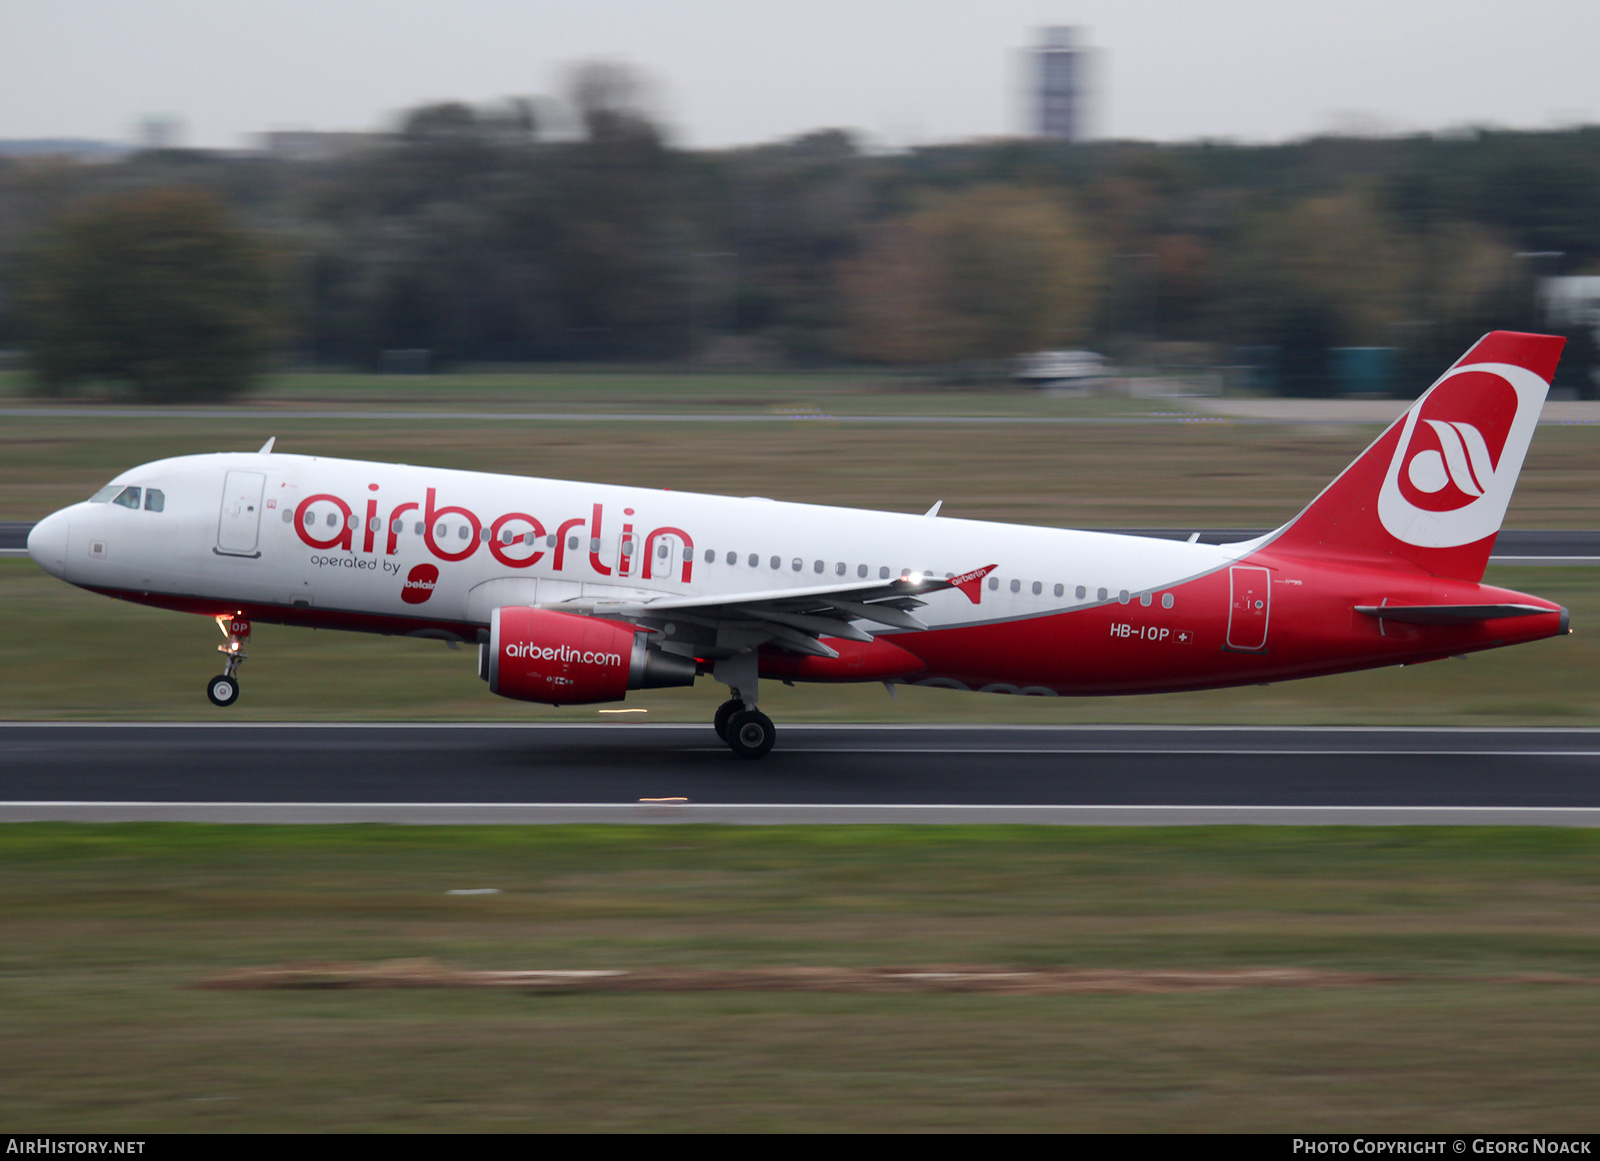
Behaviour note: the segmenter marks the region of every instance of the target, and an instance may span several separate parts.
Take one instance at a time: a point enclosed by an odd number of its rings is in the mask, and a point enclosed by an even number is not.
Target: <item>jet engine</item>
[[[493,693],[509,698],[559,706],[622,700],[628,690],[692,685],[697,675],[696,661],[649,647],[647,631],[628,623],[528,607],[506,606],[492,610],[489,642],[480,648],[480,676],[486,679]]]

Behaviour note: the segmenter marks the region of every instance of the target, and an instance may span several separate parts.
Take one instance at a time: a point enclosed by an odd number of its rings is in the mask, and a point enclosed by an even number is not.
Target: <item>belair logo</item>
[[[412,604],[424,603],[432,596],[440,574],[437,566],[427,563],[415,565],[408,573],[402,589],[401,598],[405,603]]]
[[[1499,527],[1547,391],[1547,384],[1532,371],[1511,365],[1482,363],[1456,368],[1440,380],[1410,409],[1379,494],[1378,513],[1385,529],[1402,542],[1419,547],[1446,548],[1473,543],[1494,534]]]

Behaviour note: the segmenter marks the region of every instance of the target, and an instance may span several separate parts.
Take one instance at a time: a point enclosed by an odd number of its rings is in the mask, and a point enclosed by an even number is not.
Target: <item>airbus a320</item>
[[[757,759],[774,746],[774,724],[759,708],[759,681],[904,683],[1016,695],[1109,695],[1204,689],[1423,662],[1567,633],[1568,611],[1547,600],[1481,583],[1565,339],[1497,331],[1482,338],[1302,512],[1272,534],[1227,546],[957,519],[782,502],[278,453],[225,453],[169,458],[126,470],[91,497],[42,519],[29,534],[28,553],[52,575],[98,594],[214,618],[225,633],[223,671],[206,684],[214,705],[233,705],[253,621],[477,643],[480,677],[501,697],[558,706],[620,701],[632,690],[691,685],[704,674],[729,688],[713,726],[737,756]]]

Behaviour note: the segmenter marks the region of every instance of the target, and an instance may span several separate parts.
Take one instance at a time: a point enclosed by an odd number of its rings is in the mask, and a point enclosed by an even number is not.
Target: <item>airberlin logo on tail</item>
[[[410,604],[419,604],[427,601],[432,595],[440,575],[438,567],[432,564],[425,563],[414,566],[409,572],[403,586],[401,597],[404,602]]]
[[[1449,508],[1462,507],[1484,494],[1494,475],[1496,454],[1492,454],[1482,433],[1469,422],[1423,419],[1433,432],[1440,446],[1437,450],[1427,447],[1411,456],[1405,478],[1413,488],[1431,498],[1443,493],[1453,484],[1456,493],[1447,497]],[[1430,508],[1425,498],[1418,507]],[[1413,445],[1422,441],[1414,438]]]
[[[1542,378],[1527,369],[1508,364],[1473,364],[1449,372],[1409,411],[1379,495],[1378,512],[1384,527],[1400,541],[1419,547],[1454,547],[1482,540],[1498,530],[1548,387]]]

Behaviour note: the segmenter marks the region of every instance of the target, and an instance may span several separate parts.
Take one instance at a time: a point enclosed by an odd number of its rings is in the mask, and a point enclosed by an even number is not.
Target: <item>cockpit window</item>
[[[90,497],[89,502],[94,503],[104,503],[108,502],[122,491],[123,486],[113,484],[102,488]]]
[[[130,486],[125,488],[111,501],[115,504],[136,510],[140,508],[141,488],[137,486]]]
[[[164,511],[164,491],[154,488],[147,488],[145,494],[144,507],[146,511],[160,512]]]

